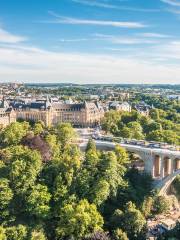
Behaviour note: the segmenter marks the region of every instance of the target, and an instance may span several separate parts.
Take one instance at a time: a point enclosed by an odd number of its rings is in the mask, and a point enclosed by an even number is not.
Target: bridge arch
[[[180,169],[177,170],[173,173],[159,182],[159,183],[155,185],[155,189],[159,190],[159,195],[167,195],[168,191],[170,187],[170,186],[176,177],[176,176],[180,175]]]

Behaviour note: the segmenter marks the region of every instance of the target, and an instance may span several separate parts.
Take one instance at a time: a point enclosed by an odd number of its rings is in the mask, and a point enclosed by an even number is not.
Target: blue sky
[[[99,83],[180,83],[180,0],[52,0],[31,0],[27,1],[23,0],[0,0],[0,81],[51,82]]]

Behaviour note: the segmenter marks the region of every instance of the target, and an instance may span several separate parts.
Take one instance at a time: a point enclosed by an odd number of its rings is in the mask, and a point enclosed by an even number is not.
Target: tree
[[[163,142],[164,138],[163,137],[163,131],[159,130],[155,130],[151,132],[147,135],[147,140],[152,141],[154,141]]]
[[[115,149],[115,153],[117,158],[118,164],[122,167],[129,163],[129,159],[127,151],[125,149],[118,145],[116,145]]]
[[[35,123],[34,127],[33,131],[34,129],[34,134],[37,135],[41,134],[44,130],[43,127],[43,125],[42,124],[38,122],[39,123]]]
[[[53,159],[55,159],[59,157],[60,152],[60,148],[61,148],[60,144],[58,144],[57,137],[55,134],[48,134],[47,136],[46,134],[45,140],[49,145],[50,146],[53,157]]]
[[[58,226],[56,229],[56,232],[57,238],[62,238],[66,237],[78,239],[84,237],[89,234],[94,232],[100,230],[103,225],[103,219],[101,215],[98,212],[95,205],[93,204],[89,204],[87,200],[81,200],[80,202],[76,203],[67,204],[63,207],[60,210]]]
[[[167,197],[161,196],[156,196],[154,202],[153,208],[155,213],[158,214],[166,213],[169,209],[170,203],[169,205],[169,201],[165,198]]]
[[[9,185],[9,183],[8,179],[2,178],[0,178],[0,208],[1,214],[0,219],[4,219],[9,213],[9,205],[13,197],[13,193]]]
[[[110,193],[110,186],[108,182],[105,180],[101,179],[99,180],[95,183],[94,184],[94,185],[90,191],[90,196],[91,202],[93,202],[96,206],[100,206],[105,200],[107,200],[108,197]]]
[[[0,239],[3,240],[7,240],[5,232],[6,232],[5,227],[4,229],[1,225],[0,228]]]
[[[159,120],[160,118],[159,110],[157,109],[151,109],[149,115],[150,113],[150,117],[154,120]]]
[[[90,150],[92,151],[96,151],[96,145],[93,139],[89,139],[86,149],[86,153],[87,152]]]
[[[36,230],[36,229],[32,231],[31,234],[30,239],[28,240],[47,240],[47,239],[43,231],[44,230],[39,229],[41,230]]]
[[[121,117],[119,112],[112,110],[106,113],[105,114],[104,118],[102,122],[102,126],[105,131],[108,132],[112,132],[111,130],[113,126],[117,126],[116,125],[120,120]]]
[[[138,237],[138,235],[140,235],[144,229],[146,223],[145,219],[142,214],[136,207],[132,202],[128,202],[126,205],[124,212],[120,211],[121,210],[116,210],[112,218],[111,223],[113,228],[120,228],[128,234],[128,236],[130,239]]]
[[[6,229],[6,235],[8,240],[26,240],[27,238],[27,230],[25,226],[21,225],[16,225],[18,226],[8,227]]]
[[[24,136],[26,136],[27,132],[29,128],[29,124],[26,122],[21,123],[17,122],[13,122],[15,123],[11,123],[10,125],[6,127],[2,133],[2,141],[7,145],[17,145],[21,141]]]
[[[171,130],[164,130],[163,133],[163,141],[170,144],[179,144],[178,139],[178,135],[177,137],[176,133]]]
[[[151,213],[153,209],[154,199],[153,198],[149,196],[150,197],[146,197],[143,202],[142,207],[142,212],[146,218],[151,215]]]
[[[75,131],[71,125],[72,124],[66,123],[61,123],[57,125],[57,135],[58,139],[62,145],[63,147],[69,143],[73,141],[76,136],[76,135]]]
[[[99,158],[95,143],[92,139],[90,139],[87,145],[85,159],[84,165],[88,168],[92,170],[90,171],[95,170],[94,167],[95,169],[98,162],[99,162]]]
[[[128,240],[127,234],[120,229],[119,228],[117,229],[113,232],[114,240]]]
[[[125,126],[125,128],[124,126],[120,132],[120,136],[124,138],[132,138],[132,133],[131,129]]]
[[[32,189],[28,191],[26,198],[26,205],[27,211],[31,214],[29,215],[34,215],[38,217],[39,218],[45,218],[48,216],[50,209],[49,203],[51,198],[51,194],[48,191],[47,187],[40,184],[36,184]]]
[[[116,195],[118,187],[121,185],[123,185],[125,183],[123,179],[124,173],[125,173],[125,169],[122,169],[120,164],[118,162],[116,154],[113,152],[107,152],[102,154],[100,163],[99,164],[99,170],[98,174],[99,178],[106,180],[110,187],[110,193],[114,196]]]
[[[131,132],[131,138],[138,139],[144,139],[143,130],[140,124],[141,123],[135,122],[129,122],[127,125],[128,129],[129,128]]]
[[[139,173],[138,169],[134,168],[128,170],[126,176],[127,179],[129,183],[129,190],[131,190],[132,194],[130,199],[129,200],[133,199],[139,208],[142,204],[142,203],[146,197],[147,195],[148,197],[152,189],[152,183],[153,181],[151,175],[150,175],[146,173]]]
[[[133,122],[138,120],[142,117],[141,116],[137,111],[133,110],[132,112],[128,113],[129,112],[124,112],[121,116],[121,120],[124,124],[128,124],[129,122]]]
[[[42,165],[41,157],[39,153],[36,151],[31,150],[26,147],[19,146],[15,146],[17,147],[9,148],[8,150],[10,158],[9,161],[9,177],[12,188],[16,193],[24,193],[30,187],[32,187],[41,169]]]
[[[151,133],[149,132],[156,131],[157,130],[162,131],[162,125],[160,123],[153,121],[146,126],[147,130],[146,128],[146,133]]]
[[[81,153],[79,149],[76,145],[66,145],[60,159],[61,163],[61,167],[66,171],[70,170],[70,169],[76,172],[81,166],[82,161],[82,157]]]

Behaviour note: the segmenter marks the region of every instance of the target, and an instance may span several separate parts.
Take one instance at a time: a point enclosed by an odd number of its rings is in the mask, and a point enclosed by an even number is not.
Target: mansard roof
[[[93,102],[88,102],[84,101],[86,102],[80,103],[67,104],[61,103],[56,103],[58,102],[52,103],[52,107],[55,109],[60,109],[64,110],[64,109],[72,111],[81,111],[82,109],[86,109],[90,110],[97,109],[97,107],[100,111],[101,107],[100,104],[97,104]]]
[[[33,109],[37,109],[41,110],[44,109],[48,109],[52,106],[50,104],[45,101],[43,102],[31,102],[26,104],[22,102],[14,102],[10,104],[14,109],[26,109],[28,108]]]

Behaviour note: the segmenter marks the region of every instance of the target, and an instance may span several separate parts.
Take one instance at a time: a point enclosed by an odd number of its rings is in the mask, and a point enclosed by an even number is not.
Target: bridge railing
[[[92,138],[96,140],[107,141],[112,142],[116,142],[122,144],[136,145],[145,147],[150,148],[156,148],[169,150],[174,151],[180,151],[180,146],[176,146],[165,143],[157,142],[153,141],[147,142],[149,141],[143,140],[129,139],[118,137],[107,136],[99,135],[93,135]]]

